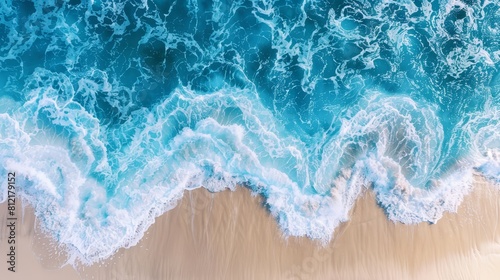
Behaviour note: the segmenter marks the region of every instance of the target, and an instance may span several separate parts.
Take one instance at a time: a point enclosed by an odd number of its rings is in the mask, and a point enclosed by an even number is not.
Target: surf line
[[[8,180],[8,185],[7,189],[8,193],[7,200],[8,198],[7,209],[7,226],[9,234],[7,239],[8,247],[7,262],[9,265],[8,270],[15,273],[16,258],[16,221],[17,223],[15,198],[16,194],[15,177],[15,172],[9,172],[7,182]]]

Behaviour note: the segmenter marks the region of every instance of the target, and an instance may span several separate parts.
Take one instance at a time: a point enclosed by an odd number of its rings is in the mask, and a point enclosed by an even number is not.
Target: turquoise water
[[[496,1],[284,1],[22,1],[0,0],[0,174],[6,179],[7,172],[16,171],[20,197],[33,205],[43,227],[70,251],[70,262],[92,263],[110,256],[119,248],[136,244],[157,216],[174,207],[185,191],[203,186],[215,192],[244,185],[265,198],[266,206],[285,234],[329,241],[340,223],[349,219],[349,211],[359,194],[370,188],[391,220],[406,223],[437,222],[445,211],[454,211],[470,190],[473,172],[479,172],[494,184],[500,185],[500,3]],[[3,187],[0,200],[5,202],[7,194]]]

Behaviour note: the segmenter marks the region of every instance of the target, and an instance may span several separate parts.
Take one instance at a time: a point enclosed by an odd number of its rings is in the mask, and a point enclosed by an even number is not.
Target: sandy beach
[[[457,213],[448,213],[436,224],[401,225],[390,222],[375,202],[373,195],[368,191],[357,203],[352,211],[351,220],[337,229],[334,239],[326,247],[306,238],[284,238],[277,224],[261,205],[260,197],[252,197],[248,190],[240,188],[233,192],[229,191],[213,194],[201,189],[186,193],[181,203],[174,209],[159,217],[138,245],[128,249],[122,249],[110,260],[88,267],[79,267],[78,272],[68,266],[54,270],[55,265],[45,259],[41,265],[35,255],[44,255],[43,248],[50,248],[50,243],[38,246],[47,239],[34,234],[34,217],[31,209],[27,208],[22,222],[17,230],[17,273],[8,272],[5,260],[0,267],[0,279],[79,279],[79,275],[84,279],[295,279],[497,279],[500,274],[500,232],[498,225],[500,218],[500,191],[477,176],[476,185],[473,192],[465,198]],[[6,259],[7,242],[5,226],[2,226],[0,246],[2,258]],[[1,204],[0,209],[0,221],[5,225],[6,217],[6,204]]]
[[[383,0],[288,1],[66,0],[0,0],[0,257],[0,280],[462,280],[500,280],[500,0],[486,1],[458,0],[402,1]]]

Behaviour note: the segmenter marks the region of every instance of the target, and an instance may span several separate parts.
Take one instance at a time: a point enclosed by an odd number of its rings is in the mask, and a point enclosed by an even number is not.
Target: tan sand
[[[382,211],[376,204],[372,194],[368,192],[358,202],[353,210],[351,221],[343,225],[337,230],[335,239],[325,248],[306,238],[283,238],[275,222],[261,205],[258,197],[250,198],[250,193],[244,189],[213,194],[201,189],[186,193],[180,205],[157,219],[144,238],[136,247],[120,250],[112,260],[79,271],[85,279],[253,279],[500,279],[500,232],[497,227],[500,220],[500,192],[479,178],[474,192],[467,197],[457,213],[448,213],[436,224],[402,225],[389,222]],[[68,267],[55,271],[44,270],[30,252],[28,243],[33,233],[32,228],[17,236],[20,244],[18,278],[12,277],[12,273],[7,273],[5,261],[0,267],[0,279],[77,279],[74,271]],[[5,205],[0,205],[0,223],[5,221]],[[1,237],[1,256],[5,255],[5,238]],[[36,275],[36,278],[20,277],[24,274]],[[28,220],[23,226],[30,229]],[[27,216],[33,217],[30,211]]]
[[[79,279],[78,273],[71,267],[67,266],[60,269],[54,269],[58,266],[48,266],[49,263],[42,264],[35,253],[41,248],[45,249],[44,254],[53,255],[53,250],[56,250],[50,239],[35,233],[35,217],[31,208],[25,207],[24,216],[21,204],[17,202],[15,215],[17,216],[15,241],[16,243],[16,262],[15,273],[8,271],[7,256],[6,257],[8,247],[7,238],[9,234],[6,226],[7,222],[7,204],[0,204],[0,224],[1,228],[0,233],[0,280],[18,280],[52,279],[57,280],[62,279],[66,280]]]

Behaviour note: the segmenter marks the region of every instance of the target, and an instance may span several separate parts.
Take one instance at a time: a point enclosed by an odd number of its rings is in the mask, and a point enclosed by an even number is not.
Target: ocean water
[[[349,220],[349,211],[362,191],[372,190],[390,220],[404,223],[437,222],[445,211],[454,211],[472,186],[473,173],[479,173],[499,187],[500,181],[500,2],[484,0],[383,1],[379,0],[230,1],[88,0],[55,1],[0,0],[0,178],[7,178],[7,172],[16,172],[19,197],[33,206],[43,228],[71,253],[68,263],[91,263],[110,257],[120,248],[135,245],[157,216],[173,208],[186,191],[201,187],[216,192],[242,185],[263,196],[267,208],[287,236],[307,236],[328,243],[340,223]],[[0,189],[0,201],[6,201],[7,188]]]

